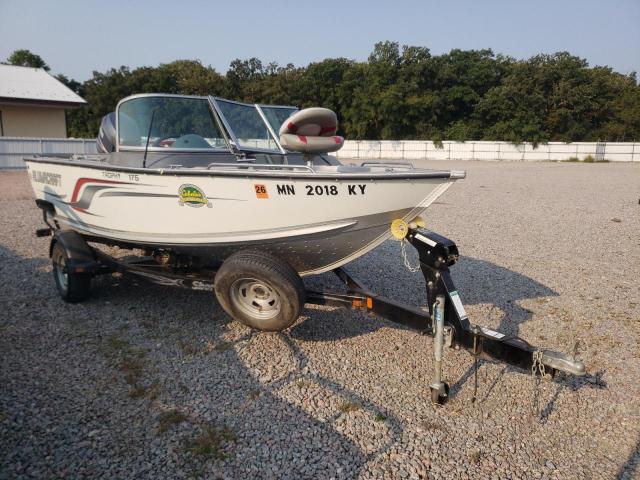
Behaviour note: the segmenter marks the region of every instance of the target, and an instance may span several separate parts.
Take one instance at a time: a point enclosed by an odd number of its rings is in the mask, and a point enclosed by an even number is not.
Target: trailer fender
[[[93,250],[83,238],[76,232],[69,230],[64,230],[55,232],[50,244],[49,255],[51,257],[53,252],[54,246],[59,243],[66,253],[67,261],[67,268],[76,273],[92,273],[98,268],[98,263]]]

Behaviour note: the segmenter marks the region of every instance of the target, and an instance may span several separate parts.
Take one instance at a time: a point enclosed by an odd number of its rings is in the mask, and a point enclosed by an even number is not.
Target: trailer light
[[[372,309],[373,303],[372,298],[370,297],[366,297],[365,299],[357,298],[353,299],[352,302],[352,306],[355,308],[365,308]]]

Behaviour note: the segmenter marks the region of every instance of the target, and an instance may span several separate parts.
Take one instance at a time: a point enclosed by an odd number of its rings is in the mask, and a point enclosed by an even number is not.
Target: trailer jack
[[[457,247],[454,242],[434,232],[422,228],[409,229],[406,239],[418,252],[421,270],[426,282],[428,311],[375,294],[347,273],[343,267],[333,271],[347,287],[347,294],[307,291],[307,303],[353,308],[363,308],[391,321],[419,331],[434,338],[434,355],[435,363],[433,381],[430,385],[432,403],[442,405],[449,398],[449,387],[442,379],[442,363],[444,346],[467,350],[474,356],[476,363],[478,358],[496,360],[535,374],[553,378],[558,371],[579,376],[585,375],[585,367],[583,363],[559,352],[534,347],[520,337],[512,337],[485,327],[471,324],[451,277],[449,267],[457,262],[459,255]]]

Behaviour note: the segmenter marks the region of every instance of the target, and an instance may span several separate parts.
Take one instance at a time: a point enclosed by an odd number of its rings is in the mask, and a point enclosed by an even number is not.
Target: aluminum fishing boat
[[[49,249],[55,283],[62,298],[69,303],[89,299],[94,276],[118,272],[138,276],[159,284],[214,291],[221,306],[232,318],[258,330],[279,331],[294,325],[306,304],[365,310],[434,337],[434,378],[429,386],[433,404],[443,404],[449,396],[449,387],[442,377],[443,346],[463,348],[480,357],[502,361],[543,377],[559,371],[584,376],[584,365],[571,356],[533,347],[524,340],[471,324],[448,270],[460,257],[455,242],[423,228],[418,216],[464,172],[416,169],[408,165],[384,164],[343,165],[328,154],[340,148],[345,140],[337,134],[337,116],[329,110],[243,104],[212,97],[190,97],[170,95],[138,95],[121,100],[114,112],[103,119],[98,140],[99,155],[28,158],[25,163],[47,227],[36,231],[39,236],[52,235]],[[426,288],[428,311],[373,293],[341,267],[379,245],[393,234],[416,249]],[[332,269],[343,283],[347,293],[308,290],[300,277]],[[123,258],[96,247],[95,242],[143,251]]]
[[[50,215],[58,228],[74,230],[86,239],[128,247],[153,248],[188,255],[204,263],[221,261],[240,249],[253,248],[270,253],[288,262],[302,276],[324,272],[345,264],[375,248],[390,236],[390,224],[398,218],[409,222],[417,217],[457,179],[464,178],[464,172],[418,169],[405,165],[373,164],[343,165],[327,153],[341,147],[343,139],[336,135],[337,121],[332,111],[316,108],[299,111],[294,107],[245,104],[212,97],[147,94],[128,97],[119,102],[116,111],[103,119],[98,140],[99,154],[31,158],[25,160],[36,198],[51,205]]]

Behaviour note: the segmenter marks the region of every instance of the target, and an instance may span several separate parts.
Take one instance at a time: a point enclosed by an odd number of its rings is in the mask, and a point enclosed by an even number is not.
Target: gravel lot
[[[41,221],[24,172],[0,174],[0,478],[442,478],[640,478],[640,166],[625,164],[516,163],[439,162],[433,166],[468,170],[468,178],[454,185],[429,211],[428,227],[456,240],[464,257],[452,271],[472,321],[522,336],[534,344],[569,352],[579,340],[579,353],[592,376],[586,379],[565,378],[539,385],[540,415],[532,414],[532,378],[500,364],[481,363],[478,403],[472,405],[472,358],[464,352],[445,351],[444,373],[454,395],[444,408],[432,408],[427,395],[433,364],[430,340],[386,321],[358,313],[309,308],[289,332],[281,334],[256,333],[228,319],[210,293],[185,291],[135,282],[129,278],[105,277],[96,280],[93,298],[81,305],[65,305],[56,294],[47,253],[49,239],[33,236]],[[390,242],[353,264],[351,270],[376,290],[424,305],[422,276],[405,271],[397,242]],[[331,275],[308,279],[309,285],[334,285]]]

